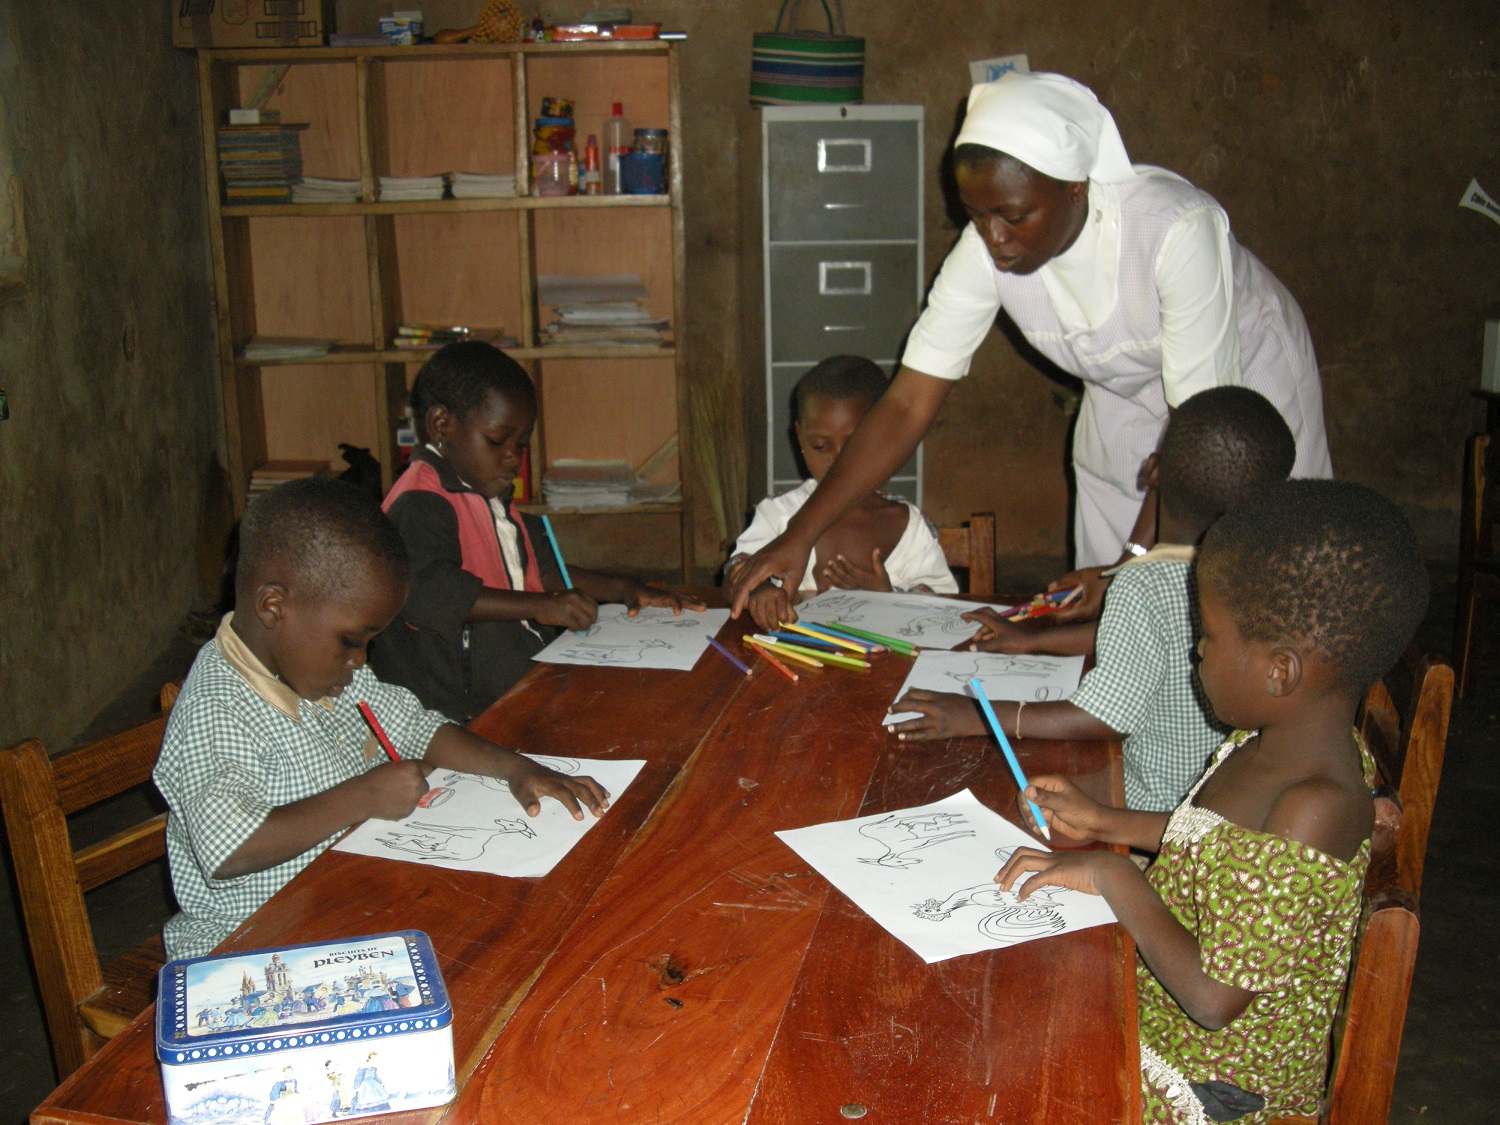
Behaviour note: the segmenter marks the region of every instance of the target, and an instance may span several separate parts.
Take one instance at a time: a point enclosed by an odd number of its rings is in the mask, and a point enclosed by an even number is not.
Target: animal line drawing
[[[913,815],[891,814],[881,819],[863,824],[858,829],[859,834],[886,847],[885,854],[875,857],[858,857],[860,863],[900,869],[920,864],[923,860],[910,857],[911,853],[951,840],[976,836],[962,815],[943,811]]]
[[[1056,676],[1056,661],[1050,658],[1038,659],[1006,654],[987,654],[986,660],[944,669],[940,674],[953,680],[956,686],[948,690],[965,695],[969,694],[969,682],[973,679],[1001,675],[1023,679],[1048,680]],[[1061,688],[1043,683],[1034,689],[1028,701],[1035,702],[1064,699],[1067,693]]]
[[[414,822],[394,827],[376,838],[379,843],[392,850],[404,852],[421,861],[457,860],[471,861],[479,858],[493,839],[498,835],[517,834],[527,838],[536,838],[536,833],[526,821],[495,819],[496,828],[484,828],[426,824]]]
[[[942,900],[931,898],[912,906],[912,911],[918,918],[938,923],[947,922],[959,911],[970,906],[994,909],[978,918],[977,927],[979,933],[998,943],[1007,945],[1063,932],[1067,924],[1058,909],[1057,888],[1039,888],[1024,901],[1019,900],[1013,892],[1001,890],[998,884],[993,881],[955,891]],[[995,853],[1002,867],[1016,849],[1012,847],[1001,847]]]
[[[706,634],[710,636],[728,620],[728,610],[685,611],[678,617],[662,607],[644,607],[636,617],[629,617],[625,606],[610,605],[600,608],[597,620],[587,629],[561,634],[534,658],[543,662],[615,667],[624,666],[685,670],[691,668],[707,646]]]
[[[878,601],[856,593],[822,594],[818,600],[819,618],[833,624],[859,625],[867,620],[869,607],[875,606],[886,611],[903,611],[915,615],[896,629],[902,636],[916,638],[939,636],[959,638],[973,635],[978,626],[961,618],[971,607],[966,604],[935,608],[930,601],[882,599]]]

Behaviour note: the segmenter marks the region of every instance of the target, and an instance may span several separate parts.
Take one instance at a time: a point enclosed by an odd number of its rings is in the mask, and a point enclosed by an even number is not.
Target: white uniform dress
[[[1118,558],[1143,501],[1135,482],[1142,462],[1155,450],[1169,409],[1210,386],[1242,385],[1257,391],[1279,408],[1297,443],[1294,477],[1331,477],[1316,359],[1304,319],[1293,297],[1261,263],[1233,239],[1225,212],[1210,196],[1170,172],[1131,163],[1112,117],[1088,88],[1060,74],[1012,73],[973,88],[955,147],[974,145],[1009,156],[1058,181],[1088,184],[1088,213],[1075,243],[1028,276],[997,271],[975,226],[967,227],[945,263],[901,362],[915,371],[948,379],[960,378],[1002,307],[1035,348],[1087,384],[1073,444],[1079,497],[1075,523],[1078,566],[1098,565]]]
[[[883,561],[893,588],[900,591],[921,590],[945,594],[958,592],[957,583],[948,567],[932,524],[915,505],[903,500],[908,510],[907,525],[896,546]],[[816,487],[816,480],[808,480],[797,488],[758,503],[751,524],[739,538],[730,561],[753,554],[785,531],[790,519],[806,502]],[[811,554],[798,592],[810,594],[817,590],[815,575],[817,559],[815,549]],[[862,569],[868,569],[869,560],[851,560]]]

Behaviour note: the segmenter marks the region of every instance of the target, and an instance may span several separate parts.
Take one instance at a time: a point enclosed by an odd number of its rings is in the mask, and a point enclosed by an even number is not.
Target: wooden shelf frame
[[[679,55],[676,43],[647,42],[203,50],[198,53],[202,131],[228,471],[237,514],[242,513],[251,472],[272,457],[323,457],[323,452],[289,451],[267,431],[285,423],[286,402],[276,400],[287,380],[335,380],[328,391],[304,390],[296,408],[312,414],[319,394],[352,397],[373,414],[374,451],[388,488],[396,461],[395,430],[403,411],[408,379],[431,352],[397,349],[389,344],[413,306],[403,299],[403,283],[419,294],[421,283],[403,275],[402,249],[448,219],[457,224],[451,237],[470,237],[475,222],[495,238],[495,257],[516,263],[513,290],[499,295],[501,310],[515,305],[517,322],[503,324],[523,345],[507,351],[529,368],[538,389],[538,417],[531,462],[547,465],[549,368],[574,365],[558,377],[580,381],[578,363],[652,364],[675,384],[675,421],[683,502],[565,511],[580,515],[679,514],[683,575],[692,565],[691,415],[684,353],[685,281]],[[545,198],[530,196],[532,87],[556,93],[558,78],[581,73],[569,64],[582,59],[664,72],[666,113],[673,149],[665,194]],[[411,74],[390,68],[486,59],[508,70],[508,121],[491,117],[512,135],[500,149],[502,170],[508,146],[519,196],[479,199],[381,202],[375,199],[380,175],[394,167],[391,152],[397,129],[409,148],[422,123],[385,120],[389,82]],[[229,108],[242,104],[246,72],[284,65],[290,68],[323,63],[320,81],[337,90],[325,130],[345,152],[356,151],[361,201],[324,204],[225,204],[220,187],[216,133]],[[656,346],[537,346],[540,324],[536,282],[538,272],[589,272],[587,268],[540,269],[540,259],[568,253],[554,239],[571,224],[588,233],[611,214],[628,223],[642,222],[671,240],[670,257],[662,246],[652,302],[664,302],[668,283],[676,341]],[[282,331],[275,315],[257,317],[256,246],[277,223],[308,224],[308,242],[335,228],[346,251],[344,323],[319,332]],[[256,334],[325,335],[339,341],[328,355],[311,359],[250,361],[238,353]],[[629,420],[602,417],[591,425],[629,426]],[[627,103],[642,96],[626,81],[622,84]],[[350,177],[355,157],[346,156],[347,168],[329,173]],[[364,278],[353,276],[361,255]],[[283,232],[281,246],[299,241]],[[566,401],[577,408],[577,387]]]

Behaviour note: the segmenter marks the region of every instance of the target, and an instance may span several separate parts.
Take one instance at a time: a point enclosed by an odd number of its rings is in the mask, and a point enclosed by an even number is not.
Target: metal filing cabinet
[[[791,391],[800,377],[820,360],[840,353],[866,356],[892,374],[921,304],[923,283],[923,106],[844,106],[768,107],[763,109],[763,217],[766,332],[767,496],[787,491],[803,481],[790,436]],[[922,454],[920,448],[887,484],[887,489],[920,505],[922,496]]]

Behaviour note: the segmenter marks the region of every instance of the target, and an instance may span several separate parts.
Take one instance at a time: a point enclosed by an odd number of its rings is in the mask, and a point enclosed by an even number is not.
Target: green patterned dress
[[[1256,734],[1239,730],[1219,749],[1208,771],[1171,816],[1148,879],[1176,917],[1198,939],[1204,971],[1213,979],[1261,994],[1222,1031],[1209,1031],[1192,1020],[1141,962],[1137,969],[1144,1119],[1153,1125],[1211,1125],[1187,1083],[1218,1080],[1261,1095],[1267,1102],[1264,1110],[1238,1119],[1242,1125],[1257,1125],[1285,1114],[1316,1114],[1324,1091],[1330,1028],[1346,977],[1360,913],[1370,846],[1368,839],[1349,864],[1284,837],[1242,828],[1193,803],[1198,789],[1230,753]],[[1373,764],[1362,741],[1359,746],[1367,781],[1373,780]]]

